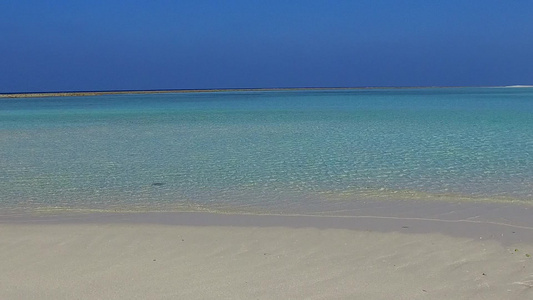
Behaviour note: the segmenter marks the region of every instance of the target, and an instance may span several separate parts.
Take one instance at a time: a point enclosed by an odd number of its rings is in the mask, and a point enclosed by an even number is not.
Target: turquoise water
[[[533,203],[533,88],[466,88],[462,89],[433,89],[233,92],[10,99],[0,99],[0,209],[179,210],[196,210],[262,213],[308,213],[327,214],[333,211],[352,208],[369,201],[418,199],[423,200],[508,202]]]

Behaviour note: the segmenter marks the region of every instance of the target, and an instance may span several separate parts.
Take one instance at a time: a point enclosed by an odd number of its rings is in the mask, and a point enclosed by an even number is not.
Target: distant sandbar
[[[226,92],[247,92],[270,91],[303,91],[307,90],[311,91],[342,90],[357,90],[380,89],[413,89],[436,88],[461,88],[459,87],[300,87],[298,88],[245,88],[209,89],[189,89],[167,90],[139,90],[117,91],[90,91],[68,92],[41,92],[19,93],[0,93],[0,98],[25,98],[48,97],[66,97],[89,96],[115,95],[128,94],[156,94],[179,93],[203,93]]]

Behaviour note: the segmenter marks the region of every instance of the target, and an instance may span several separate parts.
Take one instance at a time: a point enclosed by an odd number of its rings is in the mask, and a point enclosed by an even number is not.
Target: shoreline
[[[440,234],[455,238],[464,238],[476,240],[493,240],[504,245],[524,243],[533,243],[533,221],[530,217],[531,207],[527,205],[488,203],[458,203],[442,202],[404,201],[397,203],[393,201],[389,203],[383,202],[361,205],[349,214],[339,215],[287,214],[261,214],[230,212],[180,211],[103,211],[66,209],[22,211],[12,211],[0,210],[0,225],[119,225],[146,226],[150,225],[171,226],[220,227],[259,227],[264,228],[281,227],[290,229],[301,228],[313,228],[323,230],[335,229],[357,231],[389,233],[422,234]]]

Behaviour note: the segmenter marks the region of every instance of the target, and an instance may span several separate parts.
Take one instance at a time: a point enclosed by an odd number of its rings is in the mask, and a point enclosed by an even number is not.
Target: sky
[[[28,92],[180,89],[320,87],[445,86],[481,86],[533,84],[533,0],[455,0],[439,1],[417,0],[305,0],[233,0],[131,0],[127,1],[111,0],[1,0],[0,5],[0,93]]]

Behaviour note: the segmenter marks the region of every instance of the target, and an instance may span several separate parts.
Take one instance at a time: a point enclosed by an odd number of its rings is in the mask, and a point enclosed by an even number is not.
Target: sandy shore
[[[194,226],[164,222],[153,224],[137,217],[134,223],[127,215],[117,222],[109,222],[105,218],[92,218],[93,222],[71,221],[7,222],[0,224],[0,299],[321,299],[533,299],[533,241],[529,240],[529,231],[513,243],[483,236],[460,237],[438,233],[409,231],[414,227],[443,226],[431,223],[398,221],[392,225],[408,224],[397,229],[373,230],[356,222],[353,228],[329,228],[332,222],[320,225],[320,221],[290,217],[220,216],[205,214],[184,214],[185,224],[198,219]],[[452,223],[458,227],[477,234],[468,223]],[[489,226],[484,232],[485,236],[499,237]],[[374,224],[384,224],[384,220],[374,220]],[[503,231],[519,230],[503,226]],[[380,228],[368,223],[370,227]]]

